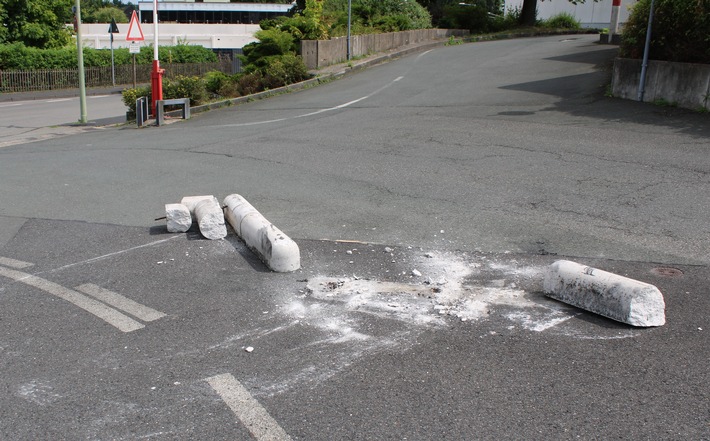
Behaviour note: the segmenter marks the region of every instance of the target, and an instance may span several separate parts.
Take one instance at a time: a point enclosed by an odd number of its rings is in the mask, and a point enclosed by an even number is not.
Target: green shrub
[[[205,85],[207,92],[216,95],[220,95],[220,91],[227,83],[231,82],[229,75],[219,71],[209,71],[205,76]]]
[[[482,5],[463,5],[455,4],[444,7],[442,22],[442,27],[457,29],[467,29],[472,33],[484,33],[493,30],[493,22],[489,16],[487,8]]]
[[[77,67],[77,50],[75,46],[52,49],[40,49],[32,47],[28,47],[21,43],[16,43],[7,45],[0,45],[0,70],[27,70],[50,69],[73,69]],[[179,45],[175,46],[159,46],[159,57],[161,61],[177,63],[209,63],[218,61],[216,54],[209,49],[200,46]],[[109,66],[111,62],[111,51],[106,49],[83,48],[84,63],[85,67],[102,66]],[[114,53],[114,61],[116,65],[132,64],[132,57],[127,48],[115,48]],[[136,57],[136,63],[141,64],[151,64],[153,60],[153,50],[151,45],[141,47],[141,52]]]
[[[302,81],[308,78],[308,73],[305,65],[300,57],[292,54],[274,56],[264,58],[265,66],[259,71],[262,75],[262,87],[270,89],[280,87]]]
[[[163,99],[189,98],[191,106],[199,105],[206,101],[207,95],[207,91],[205,85],[205,81],[201,78],[197,76],[178,76],[172,80],[168,79],[163,79]]]
[[[141,97],[149,97],[150,100],[151,93],[151,89],[149,85],[144,87],[141,87],[125,89],[122,92],[122,100],[124,104],[128,109],[128,113],[130,118],[135,118],[136,114],[136,100]]]
[[[578,20],[571,14],[563,12],[553,16],[546,20],[542,21],[541,25],[546,28],[557,29],[581,29],[581,22]]]
[[[710,64],[710,0],[655,0],[654,17],[649,58],[656,60],[695,63],[705,63]],[[642,58],[644,49],[650,5],[650,0],[639,0],[634,7],[624,29],[620,53],[621,57]]]
[[[253,94],[264,90],[262,83],[262,76],[260,72],[256,72],[242,75],[239,79],[237,85],[237,90],[240,96]]]

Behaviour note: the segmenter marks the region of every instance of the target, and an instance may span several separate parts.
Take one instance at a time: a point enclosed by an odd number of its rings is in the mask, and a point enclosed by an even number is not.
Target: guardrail
[[[0,71],[0,92],[6,93],[79,88],[79,76],[78,69],[42,69],[25,71]],[[223,62],[209,63],[171,63],[161,64],[161,68],[165,69],[167,78],[173,78],[179,75],[190,76],[200,76],[210,71],[218,70],[231,75],[232,71],[232,62],[227,60]],[[111,66],[85,67],[85,81],[86,87],[102,87],[113,86]],[[115,69],[116,85],[133,85],[133,65],[117,65]],[[152,65],[136,65],[136,83],[149,83]]]

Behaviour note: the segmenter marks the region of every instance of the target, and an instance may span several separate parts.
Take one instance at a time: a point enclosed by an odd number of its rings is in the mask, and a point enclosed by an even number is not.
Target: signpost
[[[128,30],[126,37],[126,40],[130,42],[129,54],[130,52],[133,57],[133,87],[136,88],[136,54],[140,52],[140,43],[138,42],[144,41],[144,36],[138,20],[137,14],[134,9],[131,17]]]
[[[112,18],[108,31],[110,35],[110,45],[111,55],[112,77],[112,83],[114,87],[116,85],[115,78],[115,74],[114,51],[113,47],[114,37],[114,33],[119,33],[119,31],[115,19]]]

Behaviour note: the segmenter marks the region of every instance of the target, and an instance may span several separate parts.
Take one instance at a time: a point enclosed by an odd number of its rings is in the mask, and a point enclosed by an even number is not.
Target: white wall
[[[179,42],[195,45],[199,45],[213,49],[238,49],[249,43],[257,41],[253,34],[260,29],[259,25],[243,24],[160,24],[158,29],[159,45],[175,45]],[[110,49],[109,23],[104,24],[81,24],[83,46],[100,49]],[[118,24],[119,33],[114,35],[114,48],[129,47],[129,43],[126,39],[129,23]],[[142,23],[141,29],[145,38],[143,45],[148,45],[154,42],[153,23]]]
[[[588,0],[583,4],[575,5],[566,0],[538,0],[538,19],[546,19],[562,12],[566,12],[571,14],[581,21],[583,27],[602,28],[608,28],[611,20],[612,0],[602,0],[596,3],[592,0]],[[637,0],[622,0],[622,5],[620,9],[619,20],[620,24],[624,23],[628,20],[629,14],[629,8],[635,4]],[[522,7],[523,0],[505,0],[505,6],[506,10],[510,8],[518,8]]]

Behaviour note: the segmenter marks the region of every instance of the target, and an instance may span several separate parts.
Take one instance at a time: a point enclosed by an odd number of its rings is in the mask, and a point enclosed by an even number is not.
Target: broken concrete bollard
[[[653,285],[569,261],[559,260],[549,266],[544,279],[544,291],[547,296],[575,306],[630,325],[643,327],[660,326],[665,325],[665,304],[662,293]]]
[[[167,228],[169,232],[185,232],[189,230],[192,224],[192,217],[189,208],[182,204],[166,204],[165,209],[167,224]]]
[[[300,251],[297,244],[267,220],[250,204],[241,196],[237,194],[231,194],[224,199],[225,211],[225,217],[237,234],[259,257],[271,270],[278,272],[287,272],[294,271],[300,268]]]
[[[216,200],[208,199],[204,199],[196,204],[194,211],[201,233],[206,238],[212,240],[221,239],[227,236],[227,232],[223,212],[220,206]]]
[[[200,201],[206,200],[210,200],[214,201],[214,203],[218,205],[219,203],[218,199],[212,195],[206,195],[202,196],[187,196],[182,198],[181,203],[186,206],[192,215],[193,219],[195,219],[195,208]]]

